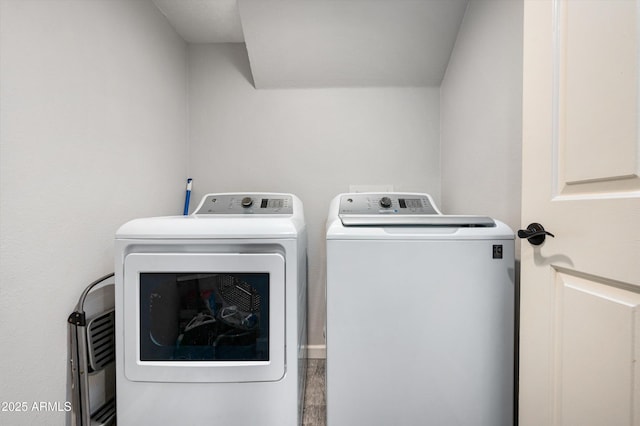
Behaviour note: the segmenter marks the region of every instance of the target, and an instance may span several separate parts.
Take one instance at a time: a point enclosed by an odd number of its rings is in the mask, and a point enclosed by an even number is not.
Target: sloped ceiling
[[[256,88],[396,86],[438,86],[442,80],[468,0],[153,0],[179,34],[189,43],[229,43],[245,42]]]
[[[166,16],[170,23],[182,38],[189,43],[240,43],[245,42],[237,6],[237,0],[152,0],[158,9]]]

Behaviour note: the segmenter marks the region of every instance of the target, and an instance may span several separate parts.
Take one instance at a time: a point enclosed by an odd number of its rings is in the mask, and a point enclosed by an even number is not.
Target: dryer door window
[[[169,273],[140,273],[140,361],[269,361],[269,273]]]
[[[124,276],[124,346],[125,374],[128,379],[137,381],[188,382],[227,382],[274,381],[283,378],[285,370],[284,350],[285,328],[284,316],[285,264],[283,256],[277,253],[243,254],[217,253],[134,253],[126,256]]]

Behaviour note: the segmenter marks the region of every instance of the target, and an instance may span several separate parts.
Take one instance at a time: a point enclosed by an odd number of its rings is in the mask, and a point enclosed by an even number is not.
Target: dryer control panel
[[[267,215],[272,214],[285,215],[289,215],[293,214],[293,200],[292,196],[284,194],[215,194],[205,196],[198,210],[193,213],[195,215],[214,215],[219,214],[230,215]]]
[[[340,200],[339,215],[349,214],[356,215],[386,215],[390,214],[395,215],[427,215],[440,214],[426,195],[416,194],[357,194],[352,194],[344,195]]]

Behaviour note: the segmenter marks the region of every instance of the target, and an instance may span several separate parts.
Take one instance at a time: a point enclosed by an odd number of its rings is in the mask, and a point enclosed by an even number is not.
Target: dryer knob
[[[242,207],[247,208],[252,206],[253,202],[252,198],[250,197],[244,197],[241,201],[241,203]]]
[[[382,197],[379,203],[381,207],[385,208],[389,208],[392,206],[392,202],[390,198],[388,197]]]

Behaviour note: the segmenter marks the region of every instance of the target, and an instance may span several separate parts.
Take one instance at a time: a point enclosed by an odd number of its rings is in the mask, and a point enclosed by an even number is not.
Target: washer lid
[[[438,210],[430,196],[426,194],[394,193],[357,193],[355,194],[345,194],[340,197],[338,216],[344,226],[418,226],[441,227],[495,227],[495,222],[492,218],[485,216],[455,215],[444,215]]]
[[[339,216],[341,221],[344,226],[412,226],[435,227],[495,227],[495,222],[492,218],[485,216],[449,215],[355,215],[347,214]]]

